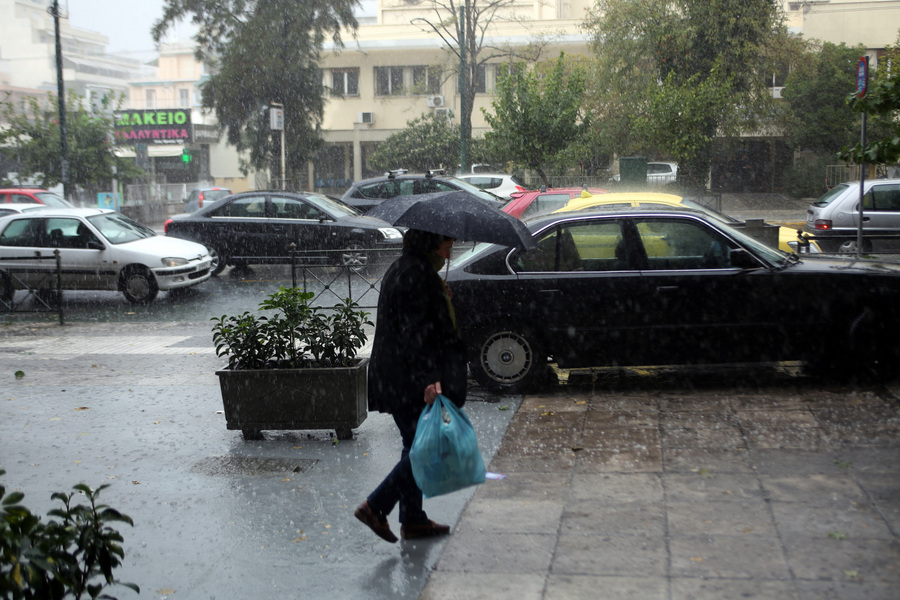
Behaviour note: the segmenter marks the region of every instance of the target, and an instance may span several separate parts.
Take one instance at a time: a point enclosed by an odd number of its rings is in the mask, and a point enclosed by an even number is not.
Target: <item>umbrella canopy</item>
[[[426,231],[466,241],[486,242],[528,248],[534,245],[530,232],[520,220],[505,213],[480,198],[462,190],[455,191],[395,197],[386,200],[365,214],[383,220],[393,225]]]

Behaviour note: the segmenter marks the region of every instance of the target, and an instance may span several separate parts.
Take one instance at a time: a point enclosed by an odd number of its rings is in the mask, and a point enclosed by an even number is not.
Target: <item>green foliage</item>
[[[589,126],[587,115],[581,111],[581,102],[584,91],[585,71],[579,64],[567,64],[565,55],[561,54],[551,65],[543,65],[531,70],[523,63],[507,66],[501,71],[492,105],[494,113],[483,110],[485,119],[493,129],[485,134],[485,139],[494,154],[507,157],[508,160],[537,172],[545,185],[549,185],[546,170],[558,154],[574,147],[584,148],[583,141]]]
[[[848,90],[855,89],[856,68],[860,56],[864,54],[865,48],[861,46],[849,47],[843,44],[837,45],[825,42],[819,47],[812,46],[804,50],[793,63],[791,72],[786,79],[783,94],[784,101],[780,114],[785,140],[793,149],[832,155],[859,139],[860,118],[847,109],[846,102]]]
[[[447,118],[432,113],[423,115],[407,122],[406,128],[395,133],[382,142],[369,158],[368,165],[374,169],[386,171],[402,168],[415,172],[424,172],[428,170],[443,167],[450,173],[454,172],[459,159],[460,147],[459,128],[453,127]]]
[[[21,176],[36,177],[42,187],[52,187],[62,182],[60,131],[56,96],[49,94],[43,99],[29,97],[19,103],[6,99],[0,102],[0,118],[9,125],[0,132],[0,148],[12,160],[18,160]],[[123,179],[139,176],[143,172],[134,166],[132,161],[117,157],[111,142],[114,129],[113,115],[97,112],[90,108],[82,97],[70,92],[66,100],[66,130],[70,183],[85,187],[99,187],[107,184],[115,175]]]
[[[108,506],[97,503],[97,498],[106,485],[93,489],[83,484],[77,484],[71,493],[54,493],[51,498],[62,502],[62,508],[49,511],[48,516],[56,518],[45,523],[21,504],[25,494],[16,491],[6,495],[4,486],[0,485],[0,597],[10,599],[29,599],[52,600],[74,597],[113,598],[101,592],[109,585],[123,585],[139,593],[138,586],[116,580],[112,571],[121,565],[124,554],[121,544],[124,538],[110,524],[125,523],[133,526],[133,519]],[[72,502],[76,496],[83,496],[88,504]],[[0,475],[4,475],[6,470],[0,469]]]
[[[843,157],[857,163],[878,164],[892,164],[900,162],[900,74],[895,67],[900,59],[900,35],[897,42],[896,46],[889,46],[879,61],[885,65],[894,65],[894,69],[884,68],[875,72],[874,80],[868,87],[867,93],[861,100],[854,94],[849,97],[848,101],[853,111],[868,114],[869,124],[875,131],[870,130],[865,148],[859,142],[853,147],[841,153]]]
[[[367,341],[364,325],[373,325],[367,319],[369,313],[360,310],[354,301],[347,299],[328,309],[310,304],[316,294],[298,289],[282,287],[259,303],[260,310],[276,311],[271,315],[253,315],[248,312],[235,316],[213,317],[213,339],[217,355],[228,357],[228,367],[232,369],[343,367],[352,365],[358,351]]]
[[[166,0],[163,17],[154,25],[153,36],[159,42],[169,27],[184,18],[191,18],[196,27],[197,56],[213,64],[213,73],[202,87],[203,107],[215,109],[218,121],[226,132],[228,142],[249,155],[243,165],[245,173],[251,168],[264,169],[270,166],[279,170],[280,138],[271,133],[266,109],[272,102],[284,105],[285,151],[288,172],[305,174],[307,162],[321,145],[321,127],[325,98],[318,61],[327,36],[340,45],[342,27],[356,29],[357,22],[353,12],[357,0],[272,0],[265,2],[247,2],[243,0]]]
[[[789,195],[796,198],[817,198],[826,191],[825,182],[826,167],[829,162],[822,158],[813,158],[811,159],[798,159],[784,172],[782,184],[785,192]]]
[[[584,25],[592,37],[597,67],[593,72],[587,103],[593,114],[594,134],[612,154],[662,156],[679,161],[678,181],[705,182],[711,161],[713,137],[734,137],[742,131],[754,129],[771,114],[772,99],[765,86],[782,57],[786,32],[779,20],[781,4],[773,0],[598,0]]]

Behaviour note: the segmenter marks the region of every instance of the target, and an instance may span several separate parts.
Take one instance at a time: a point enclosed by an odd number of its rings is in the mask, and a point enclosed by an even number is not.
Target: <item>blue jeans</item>
[[[401,524],[424,524],[429,522],[427,515],[422,509],[423,495],[414,478],[409,457],[409,452],[414,439],[419,415],[411,413],[393,415],[400,432],[403,446],[400,460],[378,487],[370,494],[367,500],[371,508],[377,513],[387,516],[398,502],[400,506],[399,519]]]

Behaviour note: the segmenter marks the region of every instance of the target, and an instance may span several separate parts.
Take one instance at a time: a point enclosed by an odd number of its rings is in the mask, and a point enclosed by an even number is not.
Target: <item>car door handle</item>
[[[863,218],[863,222],[867,222],[871,219],[868,217],[864,216]]]
[[[657,292],[671,292],[679,290],[679,286],[669,285],[671,286],[657,286],[656,289]]]
[[[271,231],[275,233],[283,233],[288,229],[284,226],[278,225],[272,225],[271,227]]]
[[[543,289],[539,291],[542,293],[558,293],[562,290],[558,289]]]

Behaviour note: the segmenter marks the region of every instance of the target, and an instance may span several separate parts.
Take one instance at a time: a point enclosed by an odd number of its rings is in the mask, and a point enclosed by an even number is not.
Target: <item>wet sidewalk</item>
[[[226,430],[215,370],[225,363],[214,355],[207,323],[30,325],[21,323],[0,328],[3,392],[0,417],[0,463],[8,471],[3,484],[26,493],[25,505],[41,516],[55,506],[49,495],[83,481],[94,487],[109,483],[100,500],[132,516],[136,527],[123,527],[125,564],[116,576],[142,586],[140,597],[118,587],[108,590],[117,597],[218,600],[236,598],[298,599],[685,600],[794,600],[897,599],[900,586],[900,389],[851,391],[801,382],[771,386],[700,383],[683,387],[664,380],[645,385],[636,369],[628,376],[575,380],[540,395],[497,397],[475,387],[468,406],[488,468],[507,477],[425,502],[430,517],[453,526],[452,535],[443,539],[385,544],[352,517],[353,509],[390,469],[399,450],[399,438],[390,417],[373,412],[349,441],[335,442],[331,432],[267,432],[265,442],[244,442],[239,432]],[[389,522],[397,532],[396,510]]]
[[[752,597],[760,600],[897,599],[900,588],[900,422],[896,393],[777,389],[772,391],[668,393],[593,389],[589,386],[524,399],[488,469],[508,475],[501,485],[481,486],[467,506],[422,595],[423,600],[475,599],[544,600],[632,599],[649,600],[717,600]]]

